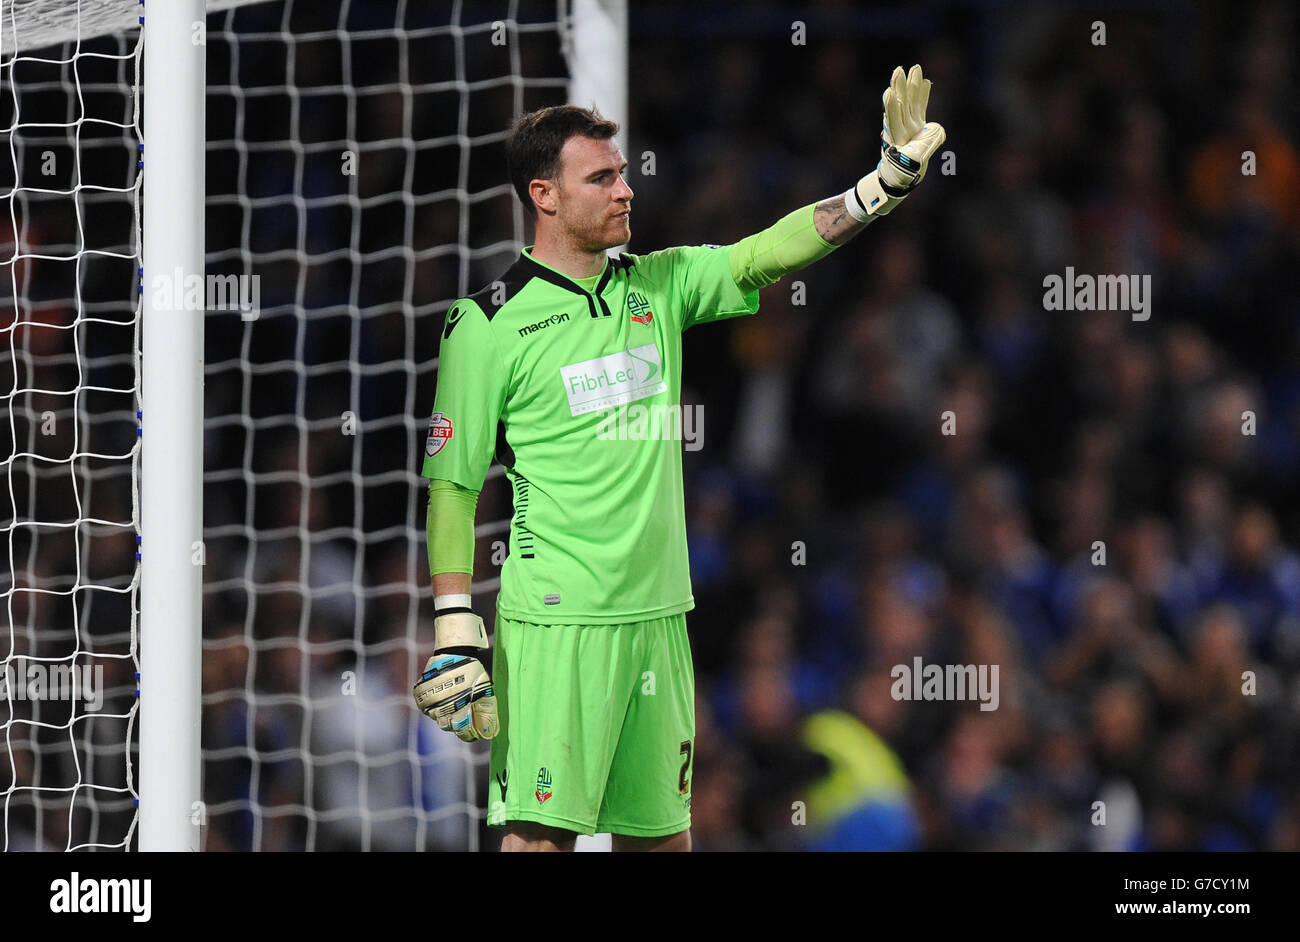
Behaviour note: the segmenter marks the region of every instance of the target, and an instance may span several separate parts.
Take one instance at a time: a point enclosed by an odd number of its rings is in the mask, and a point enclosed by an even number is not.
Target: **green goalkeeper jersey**
[[[675,247],[643,255],[625,254],[609,259],[591,289],[531,257],[528,246],[500,280],[450,307],[441,339],[438,381],[422,474],[479,490],[494,456],[503,464],[513,489],[514,511],[498,601],[498,611],[515,620],[544,624],[621,623],[677,614],[693,608],[688,566],[680,436],[681,332],[694,325],[757,311],[758,290],[744,294],[733,279],[726,246]]]

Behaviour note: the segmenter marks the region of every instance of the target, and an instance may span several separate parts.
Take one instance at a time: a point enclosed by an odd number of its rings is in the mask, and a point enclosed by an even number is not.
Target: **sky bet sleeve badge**
[[[429,433],[426,443],[426,455],[432,457],[439,453],[453,435],[453,423],[440,412],[432,413],[429,429]]]

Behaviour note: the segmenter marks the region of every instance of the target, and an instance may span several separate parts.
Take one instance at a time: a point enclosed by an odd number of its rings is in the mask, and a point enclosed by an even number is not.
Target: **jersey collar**
[[[530,252],[535,246],[529,245],[522,250],[520,260],[524,268],[533,275],[575,293],[600,295],[608,283],[612,269],[611,261],[607,255],[594,289],[590,292],[574,279],[534,258]]]
[[[528,251],[521,251],[520,258],[516,265],[527,282],[530,276],[539,278],[581,298],[586,302],[590,316],[594,318],[602,315],[606,317],[610,316],[611,312],[602,294],[610,279],[615,266],[608,257],[594,291],[590,292],[567,276],[533,258]]]

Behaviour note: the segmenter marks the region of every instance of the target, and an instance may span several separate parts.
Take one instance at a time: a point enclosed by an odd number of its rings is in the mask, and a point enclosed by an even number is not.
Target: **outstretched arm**
[[[888,214],[924,177],[930,159],[947,137],[942,125],[924,120],[930,87],[918,64],[905,76],[901,67],[896,68],[882,100],[884,111],[881,155],[878,166],[845,193],[793,211],[770,227],[729,247],[732,273],[743,292],[748,292],[769,284],[821,258],[848,241],[877,218]]]

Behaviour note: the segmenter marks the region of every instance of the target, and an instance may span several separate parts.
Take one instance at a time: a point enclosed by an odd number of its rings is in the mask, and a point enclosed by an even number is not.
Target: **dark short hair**
[[[597,111],[572,105],[562,105],[542,108],[522,115],[512,125],[505,143],[510,179],[526,211],[535,218],[536,208],[529,194],[529,184],[534,179],[552,179],[558,175],[561,151],[568,138],[579,135],[598,140],[608,140],[620,130],[616,122],[601,117]]]

